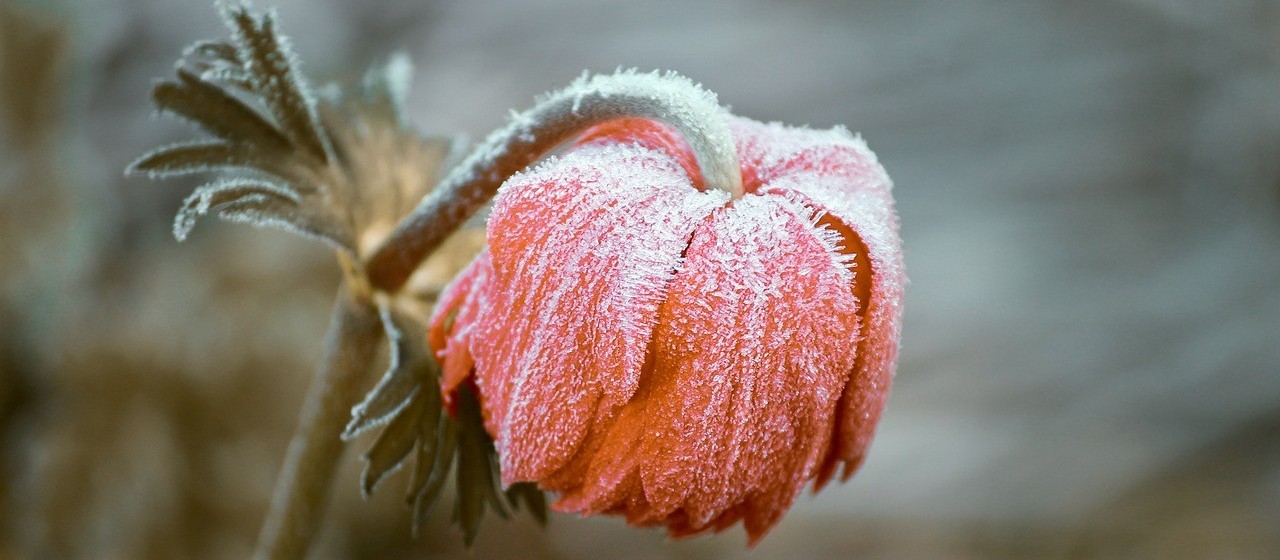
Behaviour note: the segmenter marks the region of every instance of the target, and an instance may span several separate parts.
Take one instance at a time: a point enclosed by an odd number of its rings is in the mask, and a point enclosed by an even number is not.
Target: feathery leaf
[[[181,55],[181,59],[206,59],[212,61],[222,61],[234,66],[241,65],[236,47],[224,41],[212,40],[195,41],[186,47]]]
[[[540,526],[545,526],[548,520],[548,511],[545,493],[537,487],[536,483],[528,482],[521,482],[512,485],[506,490],[505,495],[513,510],[518,510],[522,507],[531,514]]]
[[[335,226],[323,216],[318,216],[308,209],[292,205],[288,205],[268,197],[247,197],[227,203],[218,209],[218,217],[225,221],[244,223],[258,227],[267,227],[279,229],[323,242],[338,250],[351,254],[349,248],[352,243],[347,230]]]
[[[315,101],[298,70],[296,58],[287,39],[276,33],[274,11],[256,17],[244,3],[225,6],[223,16],[233,33],[238,50],[238,58],[248,72],[258,93],[285,134],[305,151],[322,162],[327,161],[327,143],[315,112]]]
[[[187,118],[208,132],[229,142],[240,142],[283,152],[288,151],[289,141],[275,127],[250,106],[216,86],[183,69],[178,69],[178,82],[162,81],[152,89],[152,99],[159,110]]]
[[[153,179],[230,169],[248,169],[260,171],[285,180],[301,180],[305,178],[298,169],[289,167],[287,160],[272,157],[260,151],[236,144],[229,144],[218,141],[196,141],[168,145],[153,150],[132,163],[125,171],[129,174],[144,174]]]
[[[437,401],[434,415],[429,402],[424,408],[423,421],[419,423],[419,438],[414,467],[408,487],[406,497],[406,501],[411,504],[415,502],[422,491],[429,483],[433,474],[437,469],[437,465],[441,463],[449,463],[452,457],[440,457],[441,432],[445,419]]]
[[[195,190],[184,202],[175,219],[174,234],[179,240],[185,239],[199,217],[208,213],[211,209],[248,197],[254,201],[274,201],[280,204],[296,204],[300,198],[295,191],[286,186],[266,181],[246,179],[229,179],[204,185]]]
[[[492,441],[484,430],[478,401],[470,389],[464,386],[457,391],[458,449],[456,479],[457,498],[455,502],[454,519],[462,527],[465,543],[469,546],[474,542],[486,510],[486,504],[502,517],[508,516],[504,503],[500,498],[494,474],[495,458]]]

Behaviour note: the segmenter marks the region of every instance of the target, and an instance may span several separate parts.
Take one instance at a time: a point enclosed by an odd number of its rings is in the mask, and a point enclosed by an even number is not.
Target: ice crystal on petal
[[[444,295],[449,308],[438,309],[430,338],[438,356],[473,367],[488,430],[495,436],[504,482],[530,481],[561,494],[553,508],[565,511],[620,514],[636,525],[664,525],[674,537],[725,528],[741,521],[754,544],[779,520],[809,480],[825,482],[840,463],[848,475],[862,459],[886,397],[896,354],[904,276],[888,178],[864,143],[844,129],[818,131],[730,118],[746,196],[736,200],[709,188],[685,138],[670,126],[642,119],[624,119],[596,126],[569,152],[511,178],[499,191],[489,223],[489,253],[477,260],[477,281],[461,280]]]
[[[510,383],[510,391],[489,390],[486,379],[479,380],[495,425],[513,426],[498,438],[505,480],[538,477],[560,467],[580,442],[599,406],[606,411],[624,403],[634,392],[666,286],[696,223],[728,199],[725,194],[697,192],[675,161],[645,148],[612,146],[584,148],[506,182],[490,217],[490,249],[494,264],[494,290],[475,342],[478,368],[492,368],[491,379]],[[554,415],[540,407],[558,406]]]

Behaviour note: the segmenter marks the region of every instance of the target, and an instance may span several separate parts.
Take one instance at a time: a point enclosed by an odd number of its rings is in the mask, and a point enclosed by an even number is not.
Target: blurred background
[[[789,516],[750,554],[740,529],[677,543],[618,521],[555,515],[546,531],[527,520],[488,520],[470,557],[442,508],[422,539],[411,540],[399,475],[367,503],[358,496],[356,455],[349,453],[315,557],[752,558],[1279,558],[1280,542],[1280,4],[1261,0],[1097,0],[1041,3],[923,0],[802,2],[653,0],[605,5],[579,0],[532,3],[367,0],[259,0],[276,6],[313,82],[350,81],[397,49],[418,62],[409,116],[424,132],[481,137],[541,92],[566,84],[580,73],[626,67],[674,69],[703,83],[742,116],[822,127],[843,124],[862,132],[894,178],[911,283],[896,387],[868,464],[851,482],[800,498]],[[122,178],[123,167],[151,147],[193,135],[180,123],[149,118],[148,90],[192,40],[226,36],[214,10],[203,0],[0,0],[0,558],[245,558],[250,552],[319,350],[339,273],[328,250],[302,239],[208,221],[181,247],[170,236],[171,215],[196,183]]]

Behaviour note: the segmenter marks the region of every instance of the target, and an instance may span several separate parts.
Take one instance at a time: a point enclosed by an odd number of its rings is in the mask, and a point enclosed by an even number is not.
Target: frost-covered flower
[[[471,378],[479,392],[485,425],[498,447],[503,482],[532,481],[561,495],[553,507],[562,511],[620,514],[636,525],[665,525],[674,537],[722,529],[742,520],[753,544],[779,520],[809,480],[820,489],[842,464],[846,478],[861,464],[886,400],[897,355],[904,271],[889,178],[862,140],[844,130],[816,131],[735,118],[731,123],[746,195],[739,199],[704,186],[693,155],[673,129],[646,119],[619,120],[594,128],[565,155],[508,179],[498,194],[488,225],[488,248],[446,291],[436,310],[428,340],[443,364],[446,395]]]

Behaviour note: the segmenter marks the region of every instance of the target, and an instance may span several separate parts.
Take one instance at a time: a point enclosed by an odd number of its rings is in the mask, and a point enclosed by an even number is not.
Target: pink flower
[[[694,157],[674,130],[652,121],[627,118],[594,128],[565,155],[510,178],[499,191],[488,224],[488,247],[446,291],[435,312],[428,340],[443,364],[445,394],[471,379],[479,392],[486,426],[499,452],[503,483],[531,481],[562,496],[552,507],[561,511],[620,514],[635,525],[665,525],[674,537],[725,529],[741,519],[753,545],[776,523],[811,479],[819,490],[841,466],[847,479],[863,460],[887,397],[897,356],[904,271],[889,178],[862,141],[842,129],[821,132],[735,118],[732,123],[746,195],[737,201],[720,191],[704,190]]]

